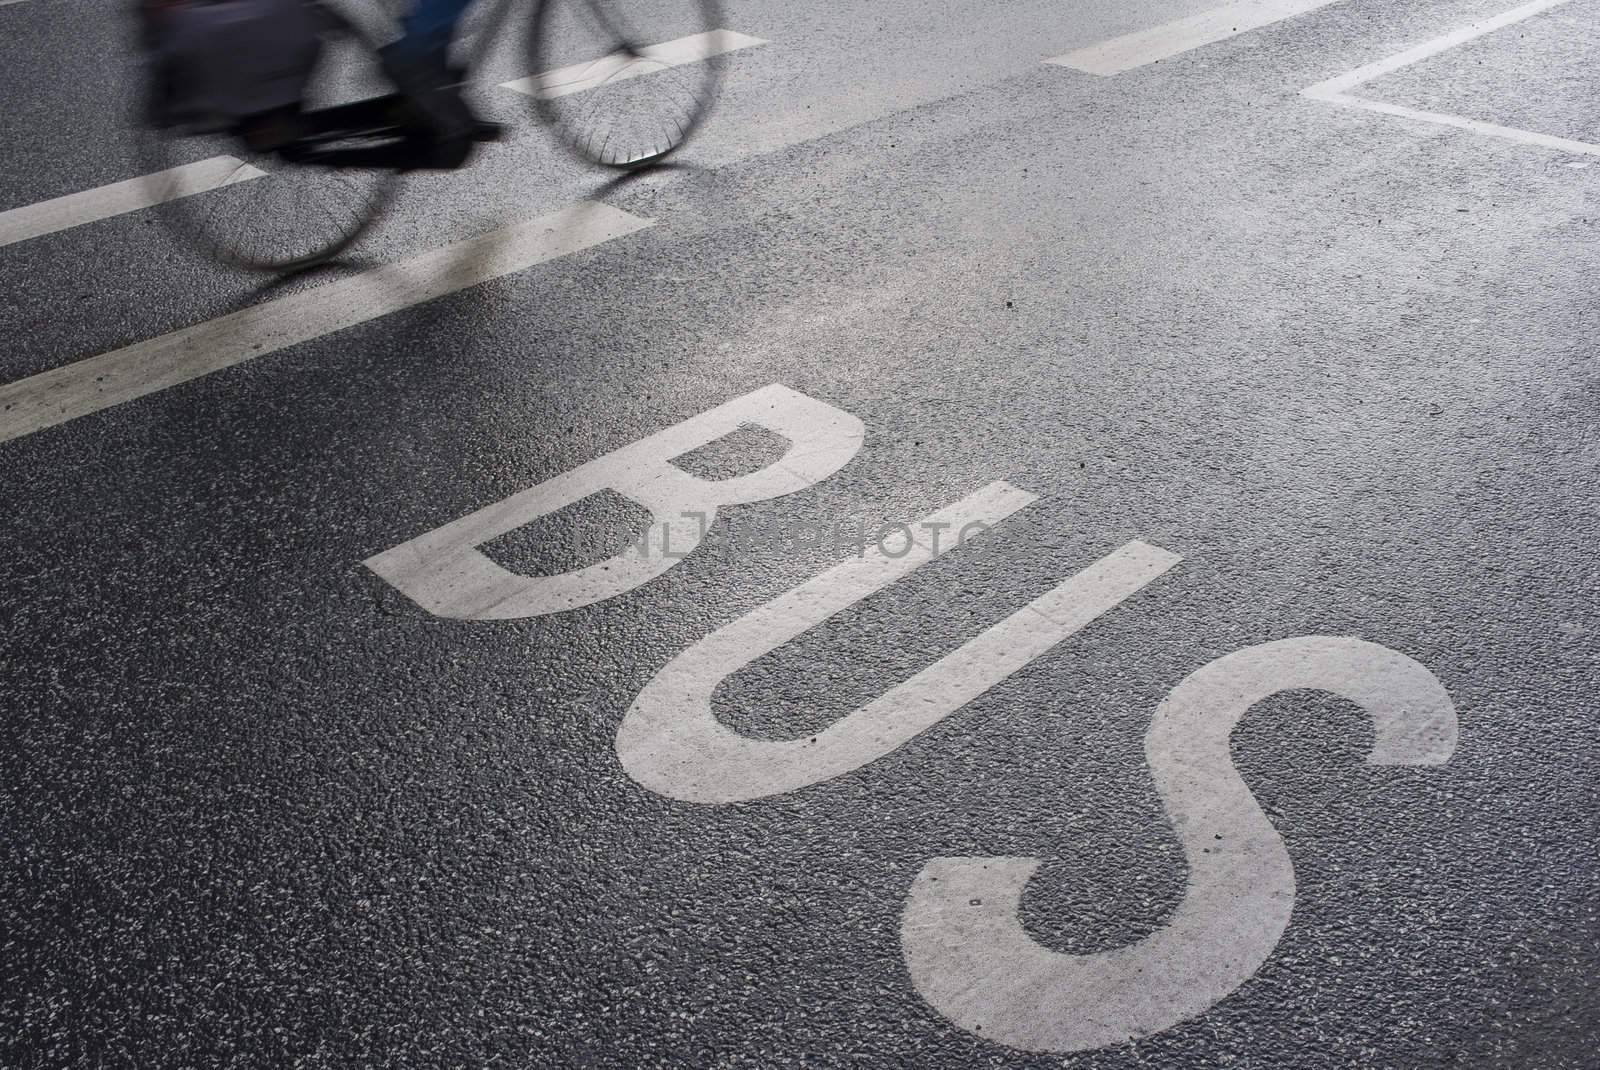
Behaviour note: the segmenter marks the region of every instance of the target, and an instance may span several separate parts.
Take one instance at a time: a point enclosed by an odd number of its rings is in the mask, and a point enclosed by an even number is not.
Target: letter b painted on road
[[[763,387],[365,560],[365,565],[431,614],[460,619],[518,619],[574,609],[623,594],[663,574],[695,548],[721,506],[766,500],[813,486],[846,465],[861,448],[865,428],[856,416],[776,383]],[[606,489],[620,494],[651,512],[652,520],[642,546],[567,573],[541,577],[520,576],[495,563],[479,550],[482,544]],[[790,440],[791,446],[779,460],[757,471],[725,480],[703,480],[673,465],[671,460],[728,434],[744,424],[757,424]]]

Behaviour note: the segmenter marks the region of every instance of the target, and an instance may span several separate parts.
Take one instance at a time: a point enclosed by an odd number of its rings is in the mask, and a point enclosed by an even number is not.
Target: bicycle
[[[300,0],[319,19],[320,51],[289,139],[264,145],[236,125],[137,123],[143,159],[154,174],[151,195],[169,226],[216,260],[233,267],[289,274],[325,263],[349,249],[390,207],[405,175],[418,170],[455,170],[429,163],[427,138],[408,117],[406,103],[379,73],[378,43],[395,35],[396,0]],[[683,146],[699,128],[710,107],[722,69],[711,42],[721,22],[718,0],[629,0],[626,12],[617,0],[484,0],[456,49],[471,55],[460,76],[464,84],[495,47],[511,14],[526,14],[524,53],[531,74],[513,83],[533,104],[536,117],[555,129],[561,143],[586,162],[615,169],[639,169],[659,162]],[[666,56],[659,44],[685,40],[705,43],[706,55],[685,60],[682,46]],[[496,141],[496,127],[486,123],[479,141]]]

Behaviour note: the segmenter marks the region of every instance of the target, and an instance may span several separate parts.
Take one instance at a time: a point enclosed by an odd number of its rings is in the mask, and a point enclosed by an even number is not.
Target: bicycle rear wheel
[[[713,103],[721,69],[720,53],[726,51],[718,0],[542,0],[532,20],[528,52],[533,74],[514,86],[533,96],[539,113],[567,146],[589,162],[617,168],[635,168],[655,163],[682,146],[699,127]]]
[[[286,114],[277,121],[298,132],[290,148],[277,152],[254,146],[234,129],[195,123],[155,129],[141,123],[141,150],[151,170],[152,195],[167,226],[205,254],[229,266],[287,274],[323,263],[348,250],[371,226],[397,193],[401,175],[392,167],[347,165],[369,147],[393,142],[396,130],[376,117],[377,109],[356,109],[367,121],[342,125],[322,120],[332,109],[378,98],[392,91],[382,75],[369,31],[388,18],[380,0],[346,0],[324,3],[310,1],[325,29],[320,53],[298,114]]]

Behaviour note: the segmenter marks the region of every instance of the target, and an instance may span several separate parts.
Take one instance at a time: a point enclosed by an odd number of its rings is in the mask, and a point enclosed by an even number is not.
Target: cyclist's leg
[[[448,67],[448,52],[455,30],[473,0],[417,0],[408,16],[402,21],[403,37],[380,51],[386,72],[410,102],[418,117],[427,125],[439,143],[438,159],[451,165],[464,161],[481,125],[463,100],[456,75]]]
[[[443,56],[448,50],[456,29],[473,0],[417,0],[409,15],[402,20],[403,37],[399,44],[402,50],[413,55]]]

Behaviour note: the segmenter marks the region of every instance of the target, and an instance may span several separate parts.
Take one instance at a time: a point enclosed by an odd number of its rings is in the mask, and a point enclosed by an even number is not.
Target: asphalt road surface
[[[5,1067],[1600,1067],[1600,560],[1596,271],[1600,271],[1600,0],[1309,0],[802,4],[729,0],[725,28],[760,40],[727,54],[719,111],[673,166],[621,180],[566,158],[495,72],[477,98],[514,130],[465,173],[420,178],[347,264],[277,284],[215,267],[109,187],[143,174],[122,127],[134,86],[119,7],[105,0],[10,0],[0,18],[0,1060]]]

